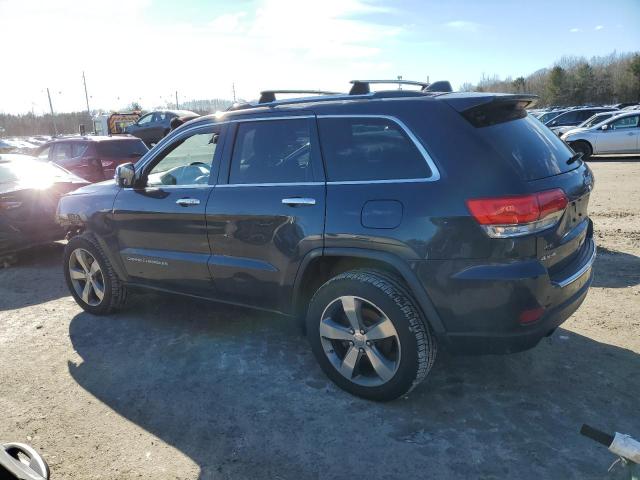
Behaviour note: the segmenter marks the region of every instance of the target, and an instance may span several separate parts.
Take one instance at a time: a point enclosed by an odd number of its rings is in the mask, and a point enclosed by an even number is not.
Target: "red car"
[[[64,137],[48,142],[38,149],[36,155],[40,160],[50,161],[63,167],[78,176],[90,182],[97,182],[112,178],[116,167],[122,163],[135,162],[149,150],[142,140],[128,135],[122,136],[98,136]]]

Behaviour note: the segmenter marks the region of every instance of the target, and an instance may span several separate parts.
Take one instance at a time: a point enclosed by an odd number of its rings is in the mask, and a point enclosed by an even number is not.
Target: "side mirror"
[[[601,126],[600,129],[604,131],[608,130],[609,129],[609,125],[607,124],[605,124]]]
[[[118,186],[122,188],[129,188],[133,187],[135,180],[135,169],[133,163],[126,163],[120,165],[116,167],[114,177]]]

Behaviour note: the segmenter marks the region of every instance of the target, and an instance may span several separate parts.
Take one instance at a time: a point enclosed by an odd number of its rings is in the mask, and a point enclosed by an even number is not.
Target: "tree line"
[[[593,57],[589,60],[583,57],[564,56],[550,68],[541,69],[525,77],[521,76],[516,78],[508,77],[502,81],[498,76],[483,77],[476,85],[467,83],[462,86],[463,91],[518,93],[531,93],[539,96],[538,106],[566,106],[590,104],[599,105],[627,102],[640,102],[640,52],[619,54],[614,52],[606,56]]]

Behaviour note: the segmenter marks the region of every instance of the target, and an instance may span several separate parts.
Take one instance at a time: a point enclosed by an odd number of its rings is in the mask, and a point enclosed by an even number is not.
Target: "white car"
[[[589,157],[590,155],[640,153],[640,111],[631,111],[617,115],[588,128],[576,128],[565,133],[560,137],[577,152],[583,153],[583,158]]]

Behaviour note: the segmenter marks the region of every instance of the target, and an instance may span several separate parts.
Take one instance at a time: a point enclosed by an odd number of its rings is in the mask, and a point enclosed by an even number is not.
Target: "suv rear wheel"
[[[109,314],[122,305],[126,298],[126,291],[99,245],[89,233],[72,238],[65,247],[64,258],[64,267],[65,279],[69,289],[78,305],[86,311],[93,314],[100,315]]]
[[[341,388],[351,393],[368,399],[385,401],[394,399],[407,393],[426,377],[434,362],[436,353],[435,339],[424,321],[414,300],[400,283],[379,272],[363,270],[354,270],[339,275],[326,282],[316,293],[311,301],[307,317],[307,332],[315,357],[328,377]]]

